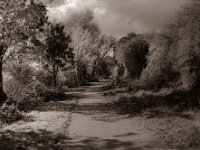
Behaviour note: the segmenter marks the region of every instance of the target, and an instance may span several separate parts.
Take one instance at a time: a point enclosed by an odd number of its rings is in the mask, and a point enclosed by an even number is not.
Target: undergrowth
[[[15,103],[12,99],[8,99],[0,108],[0,122],[1,126],[3,124],[10,124],[19,120],[23,118],[23,116],[21,112],[19,110],[16,101]]]

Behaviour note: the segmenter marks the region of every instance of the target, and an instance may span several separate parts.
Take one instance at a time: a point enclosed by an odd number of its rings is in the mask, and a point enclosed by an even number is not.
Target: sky
[[[169,20],[181,6],[190,0],[43,0],[46,1],[52,1],[48,5],[48,16],[51,21],[57,21],[61,22],[67,19],[70,14],[74,12],[79,11],[90,9],[94,12],[95,20],[100,27],[103,33],[109,35],[113,35],[119,37],[123,36],[130,32],[143,33],[151,31],[160,30],[162,26],[168,22]]]

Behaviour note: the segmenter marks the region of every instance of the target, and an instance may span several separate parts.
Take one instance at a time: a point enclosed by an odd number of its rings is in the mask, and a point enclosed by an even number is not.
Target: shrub
[[[147,64],[146,55],[148,54],[149,50],[149,45],[146,41],[141,38],[136,38],[133,40],[131,40],[127,48],[124,53],[124,59],[125,65],[129,74],[128,75],[129,77],[134,78],[138,78],[140,75],[142,71],[146,66]]]
[[[17,101],[18,102],[26,101],[37,100],[39,97],[40,92],[42,92],[49,89],[48,88],[48,87],[50,80],[48,71],[47,71],[40,66],[41,67],[33,67],[26,63],[22,64],[21,65],[13,62],[9,62],[11,63],[7,66],[6,73],[6,77],[4,80],[4,89],[8,96],[9,97]]]
[[[63,80],[61,84],[61,86],[74,87],[76,86],[76,77],[75,73],[74,73],[72,68],[67,68],[66,70],[62,71]],[[61,78],[60,75],[59,78]]]
[[[16,100],[17,102],[28,101],[35,99],[37,99],[41,91],[43,91],[47,90],[47,86],[43,83],[37,80],[31,80],[29,83],[25,84],[20,81],[16,80],[14,79],[16,78],[13,78],[5,82],[5,90],[9,97]]]
[[[18,109],[17,105],[15,101],[11,99],[8,99],[2,106],[0,109],[0,122],[4,124],[5,123],[9,124],[19,120],[23,118],[23,116],[19,110]]]
[[[147,65],[146,56],[148,54],[149,50],[149,44],[142,36],[141,36],[133,33],[129,34],[125,37],[121,38],[118,42],[117,49],[115,53],[118,64],[123,64],[124,69],[124,73],[122,74],[126,77],[129,77],[134,79],[139,77],[142,71],[146,66]]]

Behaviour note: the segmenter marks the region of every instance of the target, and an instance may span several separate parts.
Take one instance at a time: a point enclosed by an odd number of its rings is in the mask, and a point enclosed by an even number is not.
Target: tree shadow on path
[[[150,144],[145,145],[141,146],[137,146],[132,142],[127,141],[125,142],[115,139],[104,139],[92,137],[88,137],[83,139],[71,139],[59,134],[54,134],[50,132],[43,130],[38,131],[40,132],[21,132],[21,133],[10,131],[5,131],[0,133],[0,149],[4,150],[69,150],[67,149],[72,150],[70,149],[77,150],[113,150],[117,149],[128,150],[136,150],[151,149]]]
[[[38,131],[40,132],[32,132],[34,131],[28,132],[19,132],[21,133],[10,131],[5,131],[0,133],[0,149],[5,150],[30,150],[28,149],[37,150],[51,150],[49,149],[57,150],[61,150],[65,141],[63,141],[67,138],[62,135],[54,134],[50,132],[43,130]]]

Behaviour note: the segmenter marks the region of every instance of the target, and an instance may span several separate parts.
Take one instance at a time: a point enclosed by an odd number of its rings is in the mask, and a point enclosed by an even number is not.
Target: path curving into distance
[[[165,150],[164,146],[158,143],[153,137],[153,133],[139,124],[137,121],[136,117],[131,117],[127,115],[121,115],[107,108],[97,110],[93,109],[89,110],[71,111],[56,110],[32,111],[27,114],[27,120],[18,122],[1,128],[0,145],[0,149],[15,149],[16,147],[33,150],[44,150],[48,149],[57,150],[83,150],[147,150]],[[55,105],[59,103],[61,105],[68,105],[73,104],[85,106],[84,105],[96,106],[112,102],[104,96],[103,92],[107,90],[106,81],[97,82],[91,83],[91,85],[67,91],[67,93],[76,94],[81,94],[84,96],[77,99],[72,99],[71,101],[49,102]],[[6,145],[6,142],[13,143]]]

